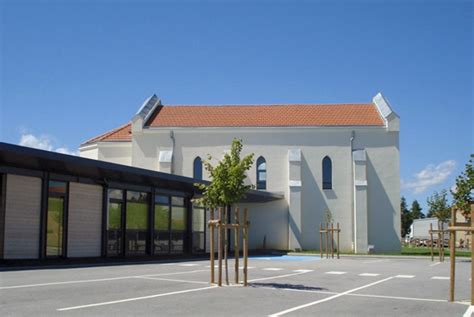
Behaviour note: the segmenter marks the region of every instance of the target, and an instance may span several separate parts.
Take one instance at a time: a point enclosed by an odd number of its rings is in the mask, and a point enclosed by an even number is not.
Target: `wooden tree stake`
[[[214,225],[209,224],[210,230],[210,252],[211,280],[211,284],[215,284],[215,257],[214,242],[215,234],[214,229]],[[214,219],[214,212],[215,212],[214,208],[210,208],[210,220],[213,221]]]
[[[239,284],[239,255],[240,233],[240,229],[241,228],[237,227],[234,230],[234,248],[235,268],[235,284]],[[237,207],[234,212],[235,212],[234,219],[235,217],[235,223],[238,227],[239,225],[239,208]]]
[[[331,258],[334,258],[334,225],[335,224],[331,223]]]
[[[221,226],[223,218],[223,212],[222,207],[219,207],[219,225],[217,229],[218,229],[218,286],[222,286],[222,259],[223,243],[222,238],[223,240],[222,230],[222,226]]]
[[[244,220],[243,235],[244,243],[243,248],[244,266],[243,270],[244,278],[243,285],[246,286],[248,285],[247,279],[248,275],[247,273],[248,269],[248,229],[249,225],[248,218],[248,211],[246,207],[244,210]]]
[[[320,225],[320,232],[319,230],[320,236],[320,257],[322,260],[323,256],[322,242],[323,236],[323,226],[321,222]]]
[[[433,232],[432,223],[430,223],[430,231],[429,229],[430,237],[430,241],[431,257],[431,261],[434,261],[434,255],[433,242],[434,244],[433,237]]]

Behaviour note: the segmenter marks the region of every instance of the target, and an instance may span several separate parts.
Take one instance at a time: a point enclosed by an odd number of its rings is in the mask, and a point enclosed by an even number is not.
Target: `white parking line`
[[[433,267],[440,264],[442,262],[436,262],[431,264],[428,266]]]
[[[76,280],[59,282],[43,283],[37,284],[17,285],[0,287],[0,290],[5,289],[15,289],[20,288],[39,287],[45,286],[62,285],[81,283],[85,283],[102,282],[118,280],[135,278],[139,277],[162,276],[185,274],[207,271],[209,270],[194,270],[192,271],[187,271],[168,273],[153,274],[147,275],[127,276],[111,278],[94,279],[84,280]]]
[[[260,278],[248,280],[248,282],[252,282],[266,280],[277,279],[286,277],[295,276],[303,274],[309,273],[308,271],[304,271],[304,272],[293,273],[289,274],[275,276],[269,277]]]
[[[434,276],[430,278],[433,280],[447,280],[451,279],[449,277],[441,276]]]
[[[281,268],[263,268],[263,270],[268,271],[279,271],[284,269]]]
[[[443,299],[420,298],[412,297],[407,297],[387,296],[383,295],[363,294],[359,294],[351,293],[349,294],[345,294],[344,296],[366,297],[373,298],[393,299],[400,300],[418,301],[439,302],[448,302],[447,300]],[[274,287],[266,287],[264,288],[274,289],[278,289],[286,291],[312,293],[328,295],[336,295],[341,293],[326,291],[307,290],[301,289],[276,288]],[[461,304],[463,303],[457,302],[453,302],[457,304]]]
[[[114,304],[127,302],[141,300],[154,298],[168,296],[181,294],[186,293],[201,291],[209,289],[217,288],[217,286],[209,286],[207,287],[199,288],[180,291],[171,292],[152,295],[140,297],[124,299],[120,300],[90,304],[70,307],[60,308],[56,310],[59,311],[66,311],[79,309],[93,307],[109,305]]]
[[[329,301],[336,298],[352,293],[359,290],[363,289],[385,282],[394,278],[395,277],[389,277],[384,279],[356,288],[347,291],[319,300],[315,301],[302,305],[298,306],[282,311],[276,313],[268,316],[272,317],[281,316],[286,314],[292,312],[308,307]]]
[[[408,279],[416,277],[413,275],[396,275],[395,278],[404,278]]]
[[[178,266],[188,267],[195,266],[199,266],[199,264],[189,263],[181,263],[183,264],[178,264]]]
[[[381,275],[377,273],[362,273],[360,274],[359,275],[359,276],[368,277],[375,277]]]
[[[472,305],[471,304],[463,315],[463,317],[471,317],[474,311],[474,306]]]
[[[377,260],[371,260],[362,262],[362,263],[367,264],[374,263],[387,262],[390,260],[384,259],[379,259]]]
[[[328,271],[330,272],[325,272],[325,274],[340,275],[346,274],[348,272],[334,271]]]
[[[135,278],[141,279],[156,280],[161,281],[180,282],[185,283],[204,284],[209,284],[209,282],[195,281],[190,280],[172,279],[163,278],[151,277],[139,276]]]
[[[298,270],[293,270],[293,272],[305,272],[305,273],[309,272],[313,272],[313,270],[304,269],[300,269]]]

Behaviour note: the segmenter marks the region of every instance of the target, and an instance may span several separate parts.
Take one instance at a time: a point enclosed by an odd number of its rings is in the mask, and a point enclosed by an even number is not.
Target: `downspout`
[[[172,155],[171,160],[170,173],[173,174],[174,174],[174,158],[175,152],[174,154],[175,146],[175,141],[174,134],[173,130],[170,130],[170,134],[169,135],[172,142]]]
[[[355,137],[355,131],[351,131],[350,144],[350,152],[351,162],[350,160],[351,168],[351,179],[352,189],[351,194],[352,192],[351,203],[351,214],[352,224],[351,228],[352,232],[351,236],[353,241],[352,242],[352,249],[355,253],[356,244],[355,227],[355,188],[354,179],[355,175],[353,157],[353,152],[354,148],[353,145]]]

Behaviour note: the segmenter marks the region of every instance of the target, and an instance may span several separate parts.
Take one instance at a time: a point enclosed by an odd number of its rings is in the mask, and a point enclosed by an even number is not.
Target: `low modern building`
[[[264,240],[266,248],[279,249],[319,249],[319,225],[329,213],[341,226],[341,250],[368,253],[369,246],[376,252],[394,252],[400,250],[400,214],[399,207],[400,187],[399,164],[399,118],[382,94],[377,94],[370,103],[358,104],[315,105],[311,104],[286,105],[174,106],[163,105],[160,99],[155,95],[147,99],[130,122],[85,142],[80,148],[81,156],[166,173],[201,179],[208,178],[202,167],[202,160],[211,155],[215,162],[228,150],[233,139],[242,139],[244,146],[243,155],[254,153],[256,162],[248,175],[248,180],[256,189],[282,195],[284,199],[250,206],[252,221],[251,235],[253,248],[262,248]]]
[[[193,208],[191,200],[197,193],[194,185],[195,179],[160,172],[28,148],[0,142],[0,259],[32,259],[94,257],[151,256],[164,257],[199,254],[204,253],[209,239],[206,235],[205,212],[203,208]],[[282,200],[283,196],[251,189],[242,203],[251,204]]]

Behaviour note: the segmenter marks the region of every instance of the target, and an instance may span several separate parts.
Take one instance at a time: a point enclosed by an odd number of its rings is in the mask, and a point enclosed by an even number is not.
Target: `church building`
[[[396,252],[400,250],[400,209],[399,118],[383,95],[379,93],[369,102],[361,104],[286,104],[262,105],[166,105],[155,95],[148,98],[129,122],[83,143],[80,148],[81,157],[191,178],[195,181],[208,178],[201,162],[210,155],[216,160],[221,158],[235,138],[243,140],[243,155],[254,153],[255,162],[248,174],[248,181],[258,191],[273,197],[264,201],[242,202],[239,207],[249,207],[251,224],[250,237],[250,249],[309,250],[319,249],[319,225],[329,217],[341,227],[340,251],[360,253],[375,252]],[[109,191],[108,218],[112,216],[121,205],[124,193]],[[210,216],[203,211],[203,224]],[[165,205],[171,204],[164,197]],[[204,241],[209,241],[207,233]],[[189,215],[193,219],[199,216]]]

